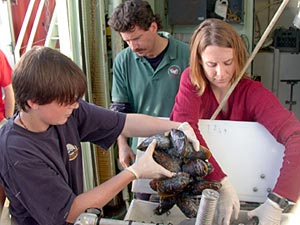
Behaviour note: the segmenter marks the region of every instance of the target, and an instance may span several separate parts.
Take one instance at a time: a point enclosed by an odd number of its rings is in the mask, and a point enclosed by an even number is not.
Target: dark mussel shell
[[[174,156],[180,158],[184,157],[185,153],[187,150],[187,145],[188,141],[186,135],[180,130],[175,129],[171,129],[170,134],[170,136],[171,142],[174,148],[172,152],[168,152]]]
[[[203,177],[207,175],[208,173],[208,167],[207,162],[204,161],[200,159],[194,159],[196,160],[191,160],[187,162],[187,163],[182,166],[182,171],[187,173],[191,175],[192,176],[199,177]]]
[[[182,172],[178,173],[173,177],[171,178],[167,178],[158,180],[157,185],[157,191],[160,196],[170,196],[175,195],[178,193],[182,192],[186,186],[190,183],[190,175],[186,173]]]
[[[203,190],[206,189],[212,189],[217,191],[222,187],[221,183],[217,181],[201,180],[199,181],[197,181],[191,182],[185,190],[185,194],[184,195],[190,196],[194,196],[201,195]]]
[[[207,163],[208,169],[208,174],[210,174],[214,169],[213,165],[208,161],[204,161]]]
[[[193,200],[191,196],[181,195],[179,195],[176,200],[176,204],[182,212],[183,212],[186,217],[191,218],[195,218],[197,216],[198,206]]]
[[[169,133],[154,135],[144,140],[137,148],[144,151],[154,139],[157,141],[153,157],[156,162],[165,168],[177,174],[171,178],[154,179],[149,183],[151,188],[158,193],[160,200],[158,207],[153,212],[158,215],[162,215],[168,211],[176,204],[186,217],[193,218],[197,216],[198,205],[193,197],[201,195],[203,190],[208,188],[218,190],[221,186],[220,182],[204,180],[204,177],[210,173],[214,169],[211,163],[209,163],[207,159],[211,156],[211,152],[203,146],[200,146],[200,151],[195,151],[192,144],[188,140],[186,136],[182,131],[173,128]]]
[[[187,145],[187,148],[185,152],[184,159],[187,160],[198,159],[205,160],[210,158],[211,157],[211,153],[209,149],[201,145],[199,151],[195,151],[193,146],[191,142],[190,141]]]
[[[171,156],[165,152],[163,152],[159,150],[155,150],[153,154],[153,157],[156,162],[168,170],[172,172],[176,172],[176,173],[181,171],[181,160],[179,160]]]
[[[153,190],[157,192],[157,184],[159,180],[160,179],[152,179],[149,183],[150,188]]]
[[[137,148],[138,149],[144,151],[147,149],[147,148],[152,142],[155,139],[157,143],[156,144],[156,149],[164,151],[168,150],[171,146],[171,142],[169,138],[169,133],[161,133],[163,134],[159,134],[152,136],[151,136],[142,141]]]
[[[176,203],[176,198],[178,197],[174,196],[169,196],[171,197],[160,197],[160,201],[158,206],[157,207],[154,211],[155,214],[157,215],[161,215],[165,213],[171,209]]]

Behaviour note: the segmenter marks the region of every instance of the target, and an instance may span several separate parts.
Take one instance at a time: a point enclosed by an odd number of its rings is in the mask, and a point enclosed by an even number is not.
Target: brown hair
[[[239,35],[234,29],[231,25],[219,19],[212,18],[204,20],[194,32],[191,39],[190,48],[190,70],[191,82],[195,85],[199,95],[203,94],[203,93],[209,81],[206,78],[202,63],[202,53],[207,47],[211,45],[228,48],[232,48],[234,53],[234,57],[233,59],[236,66],[235,72],[232,78],[231,82],[234,82],[238,77],[246,62],[248,55],[245,45],[243,41]],[[246,72],[243,76],[247,76]]]
[[[13,72],[13,79],[12,83],[15,94],[15,97],[17,106],[20,110],[27,111],[29,107],[27,101],[31,100],[36,103],[41,105],[48,104],[56,100],[60,104],[72,104],[82,98],[86,90],[86,79],[82,70],[69,58],[58,51],[47,47],[41,47],[35,46],[21,57],[20,61],[17,63]]]
[[[147,1],[139,0],[128,0],[121,4],[116,7],[113,13],[108,22],[108,23],[115,31],[124,33],[125,32],[130,32],[137,26],[146,31],[147,31],[153,22],[157,23],[158,30],[162,29],[162,24],[160,18],[158,14],[154,14],[149,3]]]

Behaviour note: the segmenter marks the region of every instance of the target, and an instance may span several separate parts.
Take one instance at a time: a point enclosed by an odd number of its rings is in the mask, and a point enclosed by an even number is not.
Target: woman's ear
[[[203,63],[201,57],[201,55],[199,59],[198,58],[198,62],[201,66]]]

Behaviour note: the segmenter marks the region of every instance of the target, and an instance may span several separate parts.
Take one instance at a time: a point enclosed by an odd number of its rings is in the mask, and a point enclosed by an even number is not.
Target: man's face
[[[121,32],[120,34],[122,38],[128,45],[133,52],[140,56],[144,56],[151,57],[154,50],[155,37],[157,34],[157,28],[155,23],[152,23],[148,30],[144,30],[137,26],[136,25],[132,32]]]

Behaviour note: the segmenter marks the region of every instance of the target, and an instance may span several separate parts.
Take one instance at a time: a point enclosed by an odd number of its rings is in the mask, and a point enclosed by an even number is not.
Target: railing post
[[[40,1],[37,12],[36,13],[36,17],[35,17],[33,25],[31,30],[29,39],[27,44],[26,51],[26,52],[30,50],[32,46],[36,33],[40,18],[42,11],[44,6],[45,0],[40,0]]]
[[[19,35],[17,41],[14,52],[16,63],[19,60],[20,56],[20,52],[21,46],[23,42],[26,31],[33,8],[35,1],[36,0],[30,0],[30,2],[27,9],[23,22]]]

